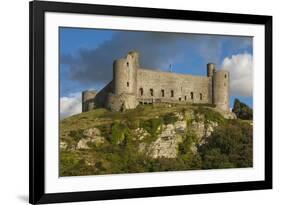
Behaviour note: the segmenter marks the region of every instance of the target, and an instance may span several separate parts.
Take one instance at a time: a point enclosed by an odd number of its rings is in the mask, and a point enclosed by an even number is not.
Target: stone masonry
[[[131,51],[123,58],[115,60],[113,64],[113,79],[102,89],[98,92],[92,91],[84,91],[82,94],[82,111],[85,112],[95,108],[104,107],[114,111],[122,111],[128,109],[132,109],[136,108],[138,104],[169,103],[183,103],[210,104],[216,105],[216,108],[224,112],[229,112],[229,71],[217,70],[215,64],[211,63],[207,64],[207,76],[200,76],[181,74],[170,72],[157,71],[156,69],[142,68],[139,63],[139,53],[135,51]]]

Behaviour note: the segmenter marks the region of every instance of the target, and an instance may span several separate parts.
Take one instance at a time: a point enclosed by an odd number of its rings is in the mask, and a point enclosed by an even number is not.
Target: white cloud
[[[231,95],[248,96],[252,96],[253,82],[253,62],[252,55],[251,55],[247,53],[243,53],[243,54],[232,55],[229,59],[228,57],[224,59],[221,66],[223,70],[228,70],[230,73],[230,87]]]
[[[76,114],[81,113],[82,109],[81,97],[81,93],[72,93],[68,96],[66,97],[61,97],[60,100],[60,118],[63,119],[69,116]]]

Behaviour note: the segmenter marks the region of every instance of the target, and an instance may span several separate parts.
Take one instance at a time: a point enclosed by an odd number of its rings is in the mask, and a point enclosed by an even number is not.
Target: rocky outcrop
[[[195,135],[197,141],[192,143],[190,148],[193,153],[197,153],[197,145],[201,145],[205,143],[206,140],[211,134],[214,130],[214,128],[218,126],[217,122],[210,121],[206,121],[204,115],[194,115],[194,113],[189,113],[185,114],[179,113],[175,113],[176,117],[180,119],[172,124],[164,125],[158,128],[158,132],[156,140],[149,144],[142,141],[139,145],[139,152],[145,153],[152,158],[176,158],[178,154],[178,147],[181,142],[190,134]],[[138,137],[138,139],[145,139],[149,134],[144,130],[139,127],[135,133]]]
[[[77,144],[77,149],[90,149],[89,145],[88,147],[88,142],[90,142],[90,139],[84,139],[84,138],[80,140],[79,141]]]
[[[184,142],[188,137],[192,137],[192,142],[188,144],[189,148],[193,153],[197,153],[197,147],[205,143],[207,138],[210,137],[215,128],[219,123],[215,121],[212,121],[203,114],[193,110],[188,109],[184,111],[170,113],[168,114],[172,114],[175,120],[163,121],[161,125],[156,129],[156,133],[152,133],[148,132],[145,128],[140,127],[135,129],[131,131],[132,140],[138,144],[138,152],[146,155],[154,159],[159,158],[176,158],[178,155],[179,145]],[[77,142],[69,144],[65,141],[60,141],[60,149],[90,149],[94,146],[98,146],[104,143],[106,140],[102,135],[101,131],[98,128],[94,127],[93,128],[85,129],[82,134],[82,138]],[[163,116],[153,116],[156,118],[159,118]],[[74,148],[70,148],[73,144]],[[194,141],[194,135],[196,139]]]
[[[97,146],[104,143],[105,141],[104,137],[101,136],[101,133],[99,129],[95,128],[92,128],[84,130],[83,134],[85,137],[80,140],[79,141],[77,144],[77,149],[90,149],[89,144],[90,143],[91,143]]]
[[[187,125],[186,121],[176,121],[178,122],[174,122],[176,123],[174,124],[176,132],[181,133],[179,134],[184,134],[186,130]]]
[[[134,130],[134,135],[136,136],[132,139],[134,140],[138,140],[140,141],[146,138],[150,135],[145,129],[141,128],[138,128]]]
[[[198,121],[192,121],[188,127],[188,129],[192,131],[196,136],[198,140],[199,144],[200,145],[205,143],[206,138],[208,138],[214,130],[214,128],[218,126],[218,123],[216,122],[208,121],[210,122]]]
[[[60,149],[64,150],[67,149],[68,145],[65,141],[60,140]]]
[[[148,149],[148,153],[150,157],[155,158],[175,158],[177,157],[178,145],[182,140],[182,136],[177,134],[176,135],[175,126],[171,124],[167,124],[169,125],[163,127],[163,131],[159,134],[159,137],[155,140],[157,141],[152,142]]]

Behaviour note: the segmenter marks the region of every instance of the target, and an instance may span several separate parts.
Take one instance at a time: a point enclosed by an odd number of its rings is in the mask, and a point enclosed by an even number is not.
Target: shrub
[[[112,124],[106,124],[102,125],[96,127],[100,130],[102,136],[104,136],[108,141],[110,140],[109,137],[111,134],[111,132]]]
[[[81,129],[77,129],[79,130],[74,130],[70,131],[69,136],[76,142],[77,142],[86,136],[83,135],[83,130]]]
[[[144,129],[153,137],[155,137],[157,133],[157,129],[163,124],[163,119],[161,118],[154,118],[152,119],[151,119],[143,121],[140,122],[140,127]]]
[[[217,127],[210,137],[206,141],[206,143],[199,148],[199,152],[202,158],[203,162],[203,168],[207,169],[214,168],[244,167],[252,167],[252,154],[253,150],[252,137],[252,127],[246,123],[242,123],[235,121],[231,121],[226,125]]]
[[[167,115],[166,113],[163,117],[164,124],[174,124],[178,119],[178,117],[173,113],[168,113]]]
[[[88,169],[91,167],[86,166],[85,161],[85,160],[78,157],[76,153],[68,152],[61,152],[60,155],[60,176],[78,176],[85,175],[89,174],[92,170]]]
[[[178,148],[180,156],[181,155],[183,155],[191,153],[191,148],[192,144],[196,142],[197,136],[190,132],[188,132],[182,142],[183,143],[180,143]]]
[[[128,128],[127,124],[119,122],[114,122],[111,126],[110,130],[107,130],[108,134],[107,137],[106,137],[109,142],[114,145],[125,145],[128,143],[132,141],[132,133],[130,129]]]
[[[123,142],[124,142],[125,139],[129,137],[129,131],[127,127],[126,125],[125,127],[125,125],[118,122],[114,122],[116,123],[113,123],[111,132],[110,141],[111,143],[115,145],[120,144]]]
[[[203,163],[203,169],[211,169],[228,168],[234,168],[235,166],[234,164],[229,161],[229,157],[225,154],[223,154],[219,148],[213,148],[208,150],[207,150],[204,156]]]
[[[135,129],[139,128],[140,124],[140,120],[139,120],[134,117],[129,116],[131,117],[126,118],[125,122],[129,129]]]
[[[200,114],[204,115],[205,121],[211,121],[221,123],[225,123],[226,120],[225,119],[221,114],[211,109],[206,107],[198,106],[198,107],[195,111],[196,116],[199,116],[196,114]]]

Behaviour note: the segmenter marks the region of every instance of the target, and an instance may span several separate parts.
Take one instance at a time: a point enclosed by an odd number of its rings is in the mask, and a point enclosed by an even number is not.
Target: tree
[[[232,112],[234,112],[238,118],[246,120],[252,120],[253,118],[253,110],[248,106],[244,103],[241,102],[237,99],[235,99],[234,104],[234,108],[233,106]]]
[[[198,150],[202,158],[202,168],[205,169],[223,168],[242,167],[252,167],[252,151],[253,153],[252,144],[252,127],[248,123],[233,121],[227,125],[218,127],[207,140],[206,143],[200,146]]]

